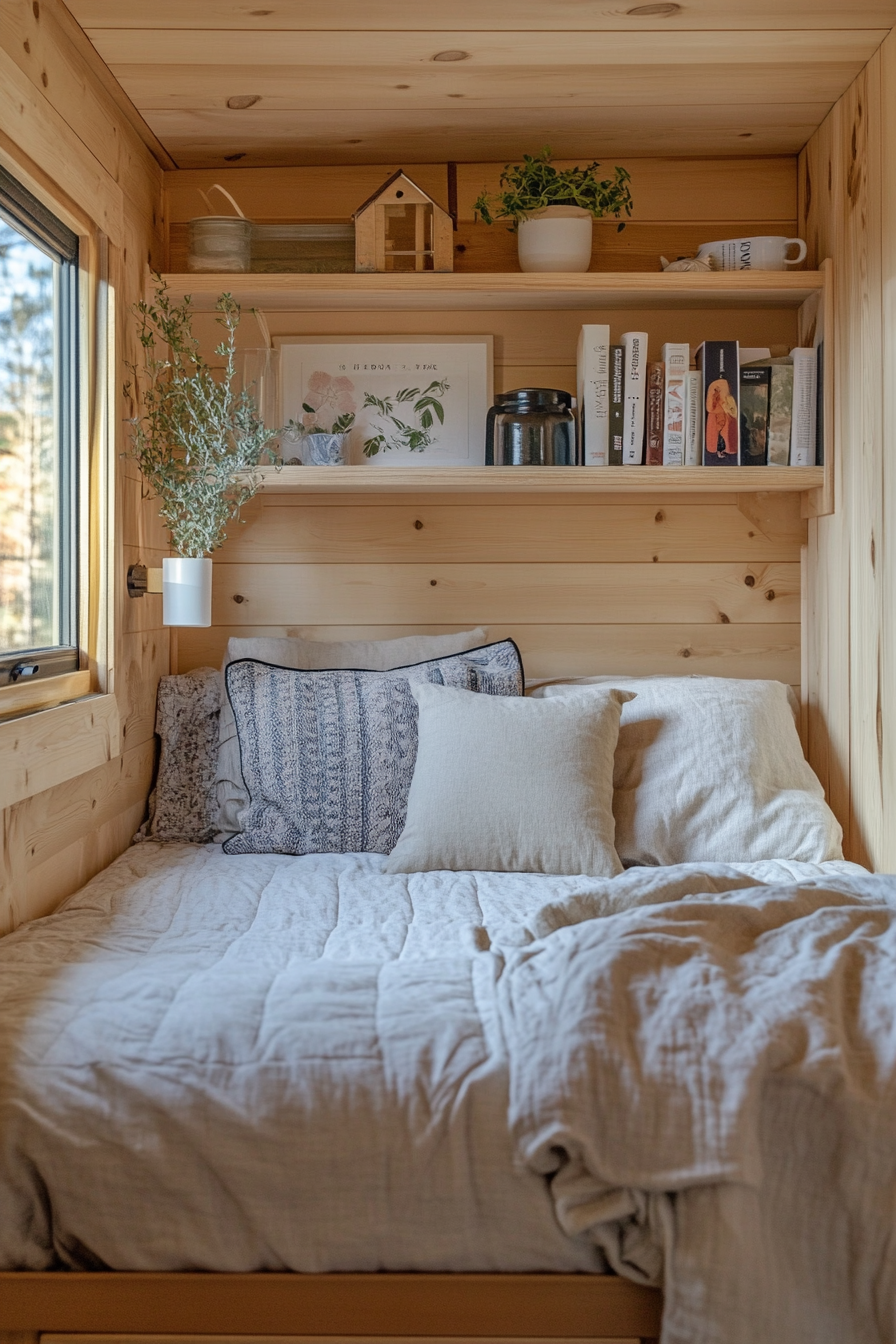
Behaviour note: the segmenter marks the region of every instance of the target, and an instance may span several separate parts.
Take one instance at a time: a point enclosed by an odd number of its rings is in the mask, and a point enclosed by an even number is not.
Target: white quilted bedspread
[[[103,1267],[122,1269],[596,1271],[606,1265],[590,1224],[562,1230],[548,1183],[519,1123],[519,1087],[535,1078],[528,1062],[550,1054],[550,1037],[537,1033],[521,1044],[499,996],[514,958],[571,935],[568,925],[594,930],[596,916],[699,893],[862,872],[847,864],[773,864],[633,870],[611,881],[497,874],[383,875],[380,855],[224,857],[217,847],[137,845],[55,913],[0,941],[0,1268]],[[546,997],[543,1024],[558,1039],[579,1029],[572,1016],[558,1026]],[[544,1098],[531,1094],[532,1125]]]

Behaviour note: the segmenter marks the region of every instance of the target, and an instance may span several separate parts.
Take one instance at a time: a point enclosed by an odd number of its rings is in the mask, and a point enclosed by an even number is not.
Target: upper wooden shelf
[[[210,310],[221,292],[231,292],[243,306],[271,310],[379,309],[383,310],[665,308],[798,308],[809,296],[824,287],[822,271],[774,272],[744,271],[712,274],[638,272],[569,274],[480,273],[414,274],[168,274],[164,278],[174,297],[190,293],[196,310]]]
[[[824,468],[712,467],[669,468],[657,467],[613,467],[609,468],[551,467],[375,467],[362,465],[337,467],[285,466],[279,470],[266,468],[259,472],[264,492],[344,494],[446,493],[599,494],[672,493],[724,494],[766,492],[799,492],[820,488],[824,479]]]

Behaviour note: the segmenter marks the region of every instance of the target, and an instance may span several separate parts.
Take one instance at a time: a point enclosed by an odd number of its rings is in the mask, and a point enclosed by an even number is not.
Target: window
[[[0,686],[26,677],[45,676],[77,669],[77,539],[78,237],[0,167]]]

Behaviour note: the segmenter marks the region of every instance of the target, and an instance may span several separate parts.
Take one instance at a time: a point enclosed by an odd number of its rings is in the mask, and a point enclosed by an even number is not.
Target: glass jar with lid
[[[486,465],[503,466],[570,466],[576,464],[576,432],[572,396],[563,390],[540,388],[522,388],[499,394],[487,417],[486,434]]]

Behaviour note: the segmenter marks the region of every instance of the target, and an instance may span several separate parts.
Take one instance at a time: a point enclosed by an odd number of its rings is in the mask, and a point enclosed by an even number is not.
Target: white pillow
[[[339,670],[348,669],[386,671],[464,652],[487,643],[488,629],[479,627],[468,631],[437,635],[417,635],[382,641],[371,640],[330,642],[293,638],[258,637],[229,639],[221,675],[230,662],[248,658],[296,670]],[[239,813],[249,801],[241,773],[239,747],[233,714],[226,693],[222,691],[218,754],[215,787],[218,810],[218,841],[239,831]]]
[[[613,844],[612,771],[622,703],[629,695],[611,688],[548,701],[489,696],[438,685],[410,685],[418,706],[418,745],[404,828],[385,866],[388,873],[441,870],[526,872],[613,877],[622,870]]]
[[[819,862],[842,858],[840,826],[825,801],[822,786],[804,757],[795,724],[795,699],[791,690],[780,682],[703,677],[630,678],[602,676],[543,686],[530,693],[536,698],[579,697],[590,684],[596,691],[609,685],[636,692],[637,698],[623,707],[614,771],[617,852],[625,865],[668,865],[685,862],[755,862],[774,859]]]

